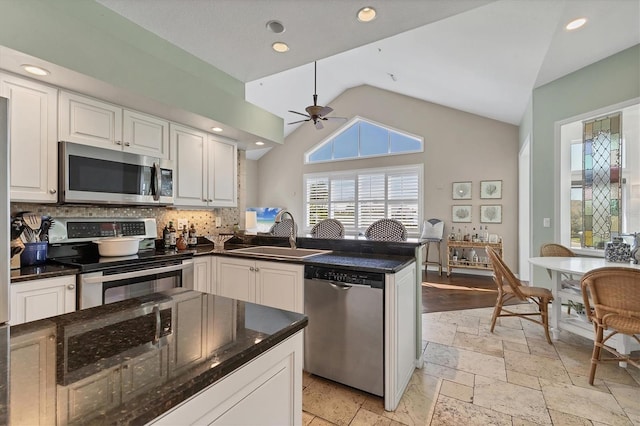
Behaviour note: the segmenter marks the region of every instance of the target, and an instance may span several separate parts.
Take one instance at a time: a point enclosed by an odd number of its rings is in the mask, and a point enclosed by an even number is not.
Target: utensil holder
[[[31,243],[25,243],[25,247],[24,251],[20,254],[20,262],[22,267],[28,266],[39,265],[46,263],[47,257],[48,246],[48,242],[33,242]]]

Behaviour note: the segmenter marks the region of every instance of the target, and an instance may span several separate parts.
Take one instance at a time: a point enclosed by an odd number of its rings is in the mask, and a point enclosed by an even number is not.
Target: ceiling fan
[[[348,120],[344,117],[325,117],[334,110],[327,106],[317,105],[317,92],[316,88],[317,72],[317,62],[314,60],[314,84],[313,105],[306,107],[305,110],[307,114],[291,110],[289,112],[307,117],[306,119],[288,123],[289,125],[303,122],[312,121],[317,129],[323,129],[322,121],[333,120]]]

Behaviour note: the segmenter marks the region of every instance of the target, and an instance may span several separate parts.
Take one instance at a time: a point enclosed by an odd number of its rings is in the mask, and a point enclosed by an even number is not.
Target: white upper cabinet
[[[237,204],[237,147],[234,143],[217,140],[210,135],[209,140],[209,198],[215,207],[235,207]]]
[[[170,132],[171,159],[176,170],[174,185],[175,190],[174,205],[179,206],[204,207],[229,207],[237,205],[237,148],[235,143],[217,140],[213,136],[195,129],[171,123]]]
[[[169,158],[168,121],[145,114],[125,109],[102,101],[71,93],[61,91],[59,98],[59,139],[104,148],[124,151],[163,158]]]
[[[9,106],[10,156],[10,178],[11,202],[57,202],[57,196],[57,89],[13,76],[0,73],[0,95],[10,99]]]
[[[174,205],[202,207],[208,206],[207,179],[208,149],[207,133],[172,123],[170,127],[171,153],[170,158],[174,164]]]
[[[168,121],[142,113],[124,109],[123,112],[123,146],[125,150],[139,154],[146,155],[155,156],[166,159],[169,159],[169,126]]]

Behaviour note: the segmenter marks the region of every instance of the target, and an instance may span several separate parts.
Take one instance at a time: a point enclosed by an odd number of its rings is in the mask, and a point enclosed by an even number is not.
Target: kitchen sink
[[[304,259],[313,256],[332,252],[329,250],[323,250],[311,249],[282,247],[276,246],[253,246],[255,247],[240,248],[227,251],[228,254],[237,254],[250,255],[258,257],[277,258]]]

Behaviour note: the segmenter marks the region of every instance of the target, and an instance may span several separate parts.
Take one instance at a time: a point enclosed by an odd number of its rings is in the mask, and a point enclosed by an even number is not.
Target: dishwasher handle
[[[341,290],[345,291],[350,289],[353,287],[358,287],[372,289],[378,289],[369,285],[350,283],[348,284],[335,281],[316,278],[308,278],[305,280],[321,282],[329,285],[337,290]]]

